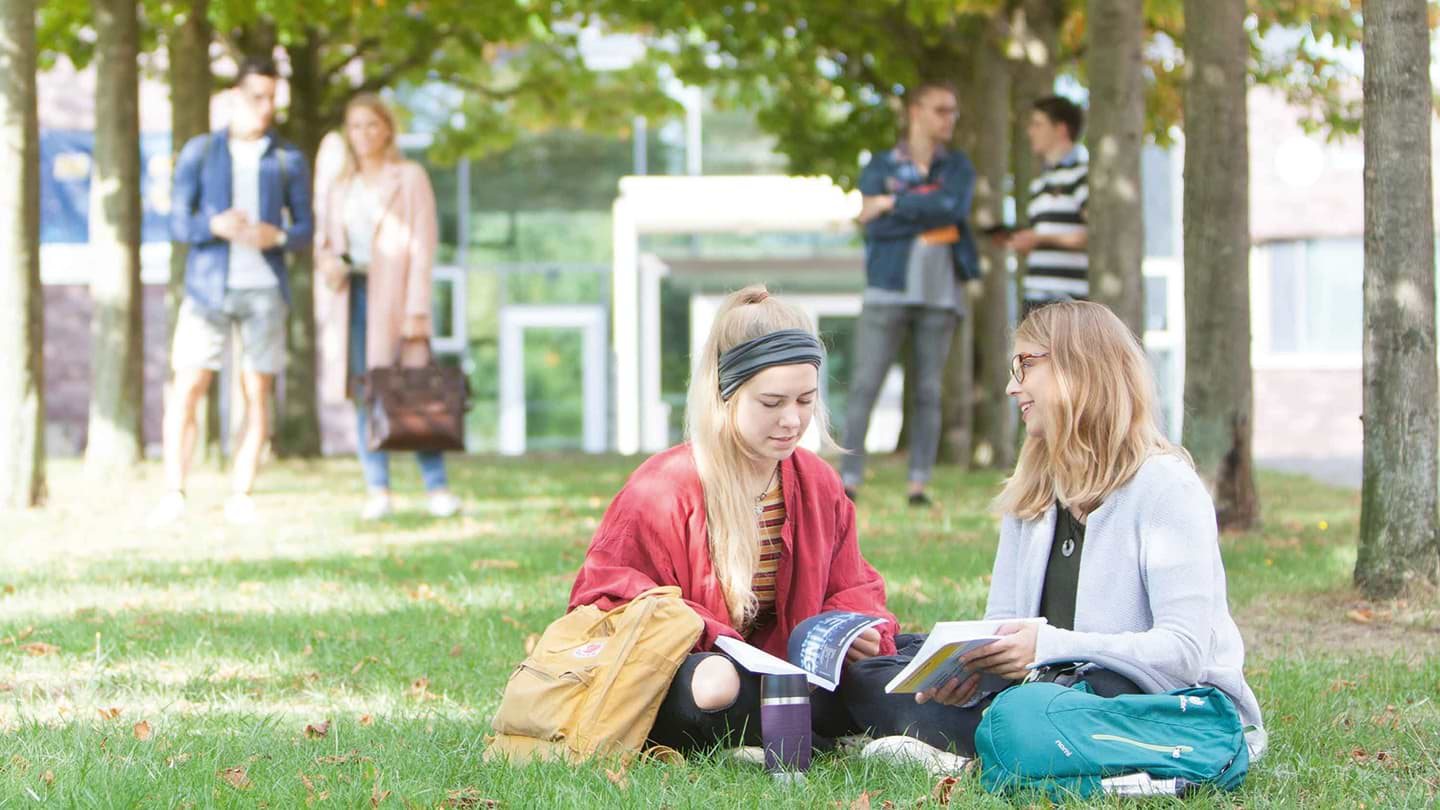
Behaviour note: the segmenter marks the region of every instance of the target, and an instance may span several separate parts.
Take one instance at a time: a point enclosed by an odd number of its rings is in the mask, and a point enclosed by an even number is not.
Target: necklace
[[[762,493],[755,498],[754,511],[757,518],[763,514],[764,508],[763,502],[766,495],[770,492],[779,473],[779,465],[777,464],[769,477]]]
[[[1063,542],[1061,548],[1061,552],[1064,557],[1068,558],[1072,556],[1076,549],[1076,525],[1078,522],[1067,509],[1065,515],[1061,518],[1066,521],[1066,530],[1067,536]]]

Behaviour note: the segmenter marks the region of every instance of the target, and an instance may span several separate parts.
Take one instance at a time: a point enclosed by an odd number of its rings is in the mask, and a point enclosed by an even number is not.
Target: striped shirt
[[[1088,201],[1088,157],[1081,146],[1077,145],[1059,161],[1047,167],[1031,184],[1027,215],[1031,225],[1038,236],[1045,237],[1075,233],[1086,229],[1086,205]],[[1029,254],[1025,284],[1026,297],[1030,299],[1081,298],[1089,297],[1087,249],[1070,250],[1050,247],[1036,249]]]
[[[757,613],[751,629],[763,625],[773,616],[776,600],[776,576],[783,551],[781,536],[786,514],[781,485],[777,482],[776,486],[764,496],[760,504],[759,527],[759,559],[752,581],[752,588],[757,601]]]

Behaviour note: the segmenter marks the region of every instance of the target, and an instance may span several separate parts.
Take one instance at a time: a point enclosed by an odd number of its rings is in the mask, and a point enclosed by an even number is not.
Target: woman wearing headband
[[[895,621],[886,609],[883,581],[859,553],[854,510],[833,467],[798,444],[813,420],[822,437],[829,435],[818,383],[824,352],[809,316],[753,286],[730,296],[720,310],[694,370],[687,400],[687,442],[650,458],[636,470],[607,510],[572,589],[570,607],[592,604],[608,610],[655,586],[674,585],[705,622],[701,639],[672,681],[651,734],[653,741],[679,749],[759,742],[759,679],[713,649],[717,636],[735,637],[783,658],[791,631],[803,620],[830,610],[856,611],[888,620],[860,637],[848,653],[851,661],[894,652]],[[813,726],[820,737],[834,737],[854,730],[839,696],[821,690],[812,695]]]

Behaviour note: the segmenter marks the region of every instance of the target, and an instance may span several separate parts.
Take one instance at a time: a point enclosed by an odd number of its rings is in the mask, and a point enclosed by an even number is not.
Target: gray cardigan
[[[1036,640],[1036,660],[1079,659],[1101,654],[1144,662],[1167,688],[1210,684],[1233,699],[1244,723],[1255,726],[1263,748],[1260,707],[1243,674],[1244,644],[1230,613],[1213,503],[1200,478],[1180,457],[1158,454],[1145,462],[1132,480],[1118,488],[1088,518],[1078,580],[1074,631],[1042,625]],[[1026,522],[1009,513],[1004,516],[986,612],[986,619],[1037,617],[1056,519],[1054,505],[1040,518]]]

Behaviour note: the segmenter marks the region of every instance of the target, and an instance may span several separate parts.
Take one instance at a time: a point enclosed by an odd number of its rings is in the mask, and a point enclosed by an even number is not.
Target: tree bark
[[[1088,0],[1087,11],[1089,37],[1087,62],[1090,81],[1090,194],[1088,208],[1090,293],[1093,300],[1108,306],[1138,335],[1143,336],[1143,215],[1140,178],[1141,152],[1144,123],[1144,84],[1142,71],[1143,19],[1141,0]]]
[[[42,505],[46,496],[43,376],[43,302],[39,268],[39,144],[36,79],[36,0],[0,0],[0,164],[10,167],[0,182],[0,359],[0,431],[0,508],[25,508]]]
[[[172,106],[172,159],[176,159],[187,140],[210,131],[210,99],[212,88],[210,49],[213,33],[208,17],[209,0],[190,0],[183,18],[169,34],[169,78]],[[173,347],[173,336],[179,308],[184,296],[184,276],[188,251],[186,243],[172,241],[169,279],[166,292],[167,324],[167,347]],[[218,378],[211,383],[205,402],[203,442],[205,455],[218,457],[220,444],[219,385]]]
[[[1012,51],[1009,56],[1016,61],[1012,90],[1012,112],[1011,157],[1016,227],[1028,227],[1027,205],[1032,182],[1038,174],[1038,158],[1032,153],[1026,132],[1034,102],[1053,93],[1058,67],[1059,29],[1065,9],[1055,0],[1023,0],[1015,10],[1011,17]],[[1016,266],[1015,283],[1016,300],[1023,300],[1023,285],[1028,256],[1021,254],[1014,257]]]
[[[91,212],[92,298],[92,380],[85,468],[97,475],[136,464],[143,456],[142,419],[143,387],[140,258],[141,222],[139,124],[138,120],[138,6],[133,0],[93,0],[96,41],[96,124]]]
[[[1213,495],[1220,529],[1247,529],[1259,524],[1259,503],[1253,473],[1252,450],[1253,407],[1249,278],[1248,120],[1246,102],[1249,37],[1245,30],[1246,0],[1185,0],[1186,43],[1184,205],[1185,362],[1183,442]]]
[[[1005,392],[1007,384],[1011,286],[1007,250],[981,238],[979,244],[983,276],[980,284],[971,285],[973,295],[969,309],[974,322],[974,405],[972,459],[975,466],[1009,470],[1014,464],[1015,438],[1014,411]],[[1005,216],[1005,181],[1010,160],[1012,64],[1008,62],[1000,44],[1002,18],[996,17],[995,30],[989,31],[980,49],[973,101],[983,112],[979,119],[975,156],[977,175],[972,219],[981,227],[1002,223]]]
[[[287,322],[288,353],[283,396],[278,413],[275,448],[278,455],[288,457],[318,457],[322,449],[317,391],[316,328],[313,305],[313,253],[308,250],[288,255],[291,296],[290,316]],[[287,46],[291,68],[290,84],[291,100],[287,116],[286,131],[303,153],[309,167],[313,169],[321,140],[333,122],[325,120],[326,84],[320,57],[322,40],[319,32],[310,30],[306,38]]]
[[[1431,152],[1432,93],[1429,72],[1429,33],[1426,0],[1393,0],[1366,4],[1364,18],[1364,304],[1363,399],[1364,429],[1362,511],[1355,583],[1369,598],[1393,598],[1422,583],[1435,584],[1440,577],[1440,515],[1437,511],[1437,381],[1435,260]]]

